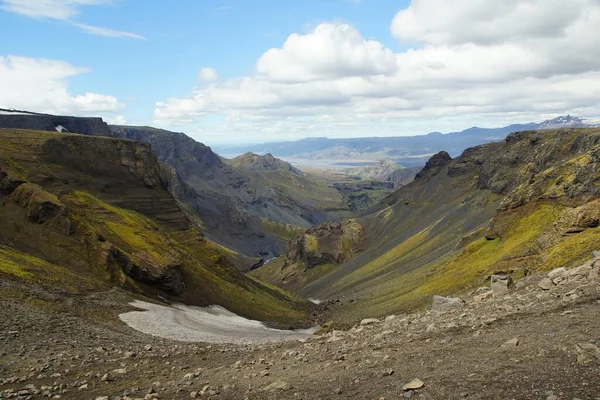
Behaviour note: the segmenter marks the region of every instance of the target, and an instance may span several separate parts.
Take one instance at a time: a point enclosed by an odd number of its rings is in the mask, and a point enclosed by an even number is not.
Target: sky
[[[598,120],[600,109],[600,0],[307,0],[177,0],[169,1],[129,0],[0,0],[0,91],[0,107],[78,116],[101,116],[113,124],[148,125],[185,133],[207,144],[230,144],[318,137],[398,136],[461,130],[475,125],[489,127],[538,121],[566,114]]]

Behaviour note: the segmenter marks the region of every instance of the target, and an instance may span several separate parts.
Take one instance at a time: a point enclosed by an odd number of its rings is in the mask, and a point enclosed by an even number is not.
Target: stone
[[[518,338],[513,338],[504,343],[501,347],[506,348],[513,348],[519,346],[520,342]]]
[[[361,320],[360,325],[363,326],[375,324],[381,322],[377,319],[373,318],[369,318]]]
[[[294,387],[290,384],[282,380],[278,380],[270,384],[263,389],[265,391],[272,391],[276,390],[287,391],[292,389]]]
[[[394,371],[392,368],[387,368],[381,373],[381,377],[384,377],[393,375]]]
[[[474,296],[473,299],[473,301],[478,302],[480,302],[488,299],[494,295],[492,294],[494,294],[492,290],[488,290],[490,291],[483,292]]]
[[[94,399],[97,400],[109,400],[109,396],[98,396]]]
[[[434,295],[431,308],[432,313],[437,314],[443,313],[452,309],[458,308],[464,306],[464,301],[459,298],[453,298]]]
[[[550,290],[554,288],[555,286],[555,284],[549,278],[545,278],[538,282],[538,286],[543,290]]]
[[[583,364],[587,364],[592,362],[595,360],[600,361],[600,351],[597,346],[591,343],[578,343],[576,346],[576,350],[578,355],[577,358],[578,363]]]
[[[198,392],[196,391],[191,391],[189,397],[190,395],[190,398],[194,399],[198,397]]]
[[[113,378],[110,373],[106,373],[101,377],[101,381],[105,382],[109,382],[113,380]]]
[[[563,277],[566,273],[567,271],[565,267],[561,267],[553,270],[548,273],[547,276],[549,279],[553,280],[557,278]]]
[[[111,372],[114,374],[119,375],[123,375],[127,373],[127,370],[124,368],[119,368],[121,369],[116,369]]]
[[[501,295],[510,291],[513,286],[513,282],[511,277],[507,275],[492,275],[490,281],[491,279],[491,286],[492,292],[494,297]]]
[[[89,389],[88,388],[88,384],[86,384],[88,383],[84,384],[78,387],[79,392],[80,391]]]
[[[416,378],[407,383],[402,388],[403,391],[415,390],[423,387],[425,385],[424,384],[420,379]]]
[[[568,277],[573,277],[580,276],[587,277],[592,270],[592,265],[588,263],[586,263],[568,271],[567,274]]]

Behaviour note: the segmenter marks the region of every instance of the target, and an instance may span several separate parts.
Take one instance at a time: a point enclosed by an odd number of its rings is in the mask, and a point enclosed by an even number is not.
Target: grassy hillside
[[[123,140],[58,133],[20,130],[0,130],[0,266],[2,278],[26,284],[33,292],[38,286],[67,295],[74,292],[107,290],[111,285],[155,299],[159,297],[195,305],[218,304],[247,317],[276,322],[288,326],[306,323],[308,304],[300,298],[247,277],[238,271],[229,260],[232,256],[191,227],[190,222],[166,189],[162,171],[149,145]]]
[[[442,154],[433,157],[412,183],[400,189],[364,216],[355,220],[366,231],[357,247],[361,254],[332,268],[328,266],[328,273],[305,286],[300,292],[311,297],[350,300],[334,311],[338,318],[351,320],[365,316],[381,315],[430,303],[431,295],[462,292],[486,283],[492,272],[505,272],[518,276],[533,271],[543,271],[559,266],[575,264],[589,257],[590,250],[597,250],[600,218],[600,174],[600,129],[576,129],[510,134],[505,141],[468,149],[462,156],[452,159]]]

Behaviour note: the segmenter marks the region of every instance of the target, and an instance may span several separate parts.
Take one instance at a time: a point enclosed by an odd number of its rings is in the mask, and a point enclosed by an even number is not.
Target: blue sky
[[[461,0],[450,7],[443,0],[375,0],[271,1],[180,0],[169,2],[130,0],[0,0],[0,36],[5,38],[0,49],[0,85],[10,88],[0,95],[0,106],[79,115],[101,115],[110,121],[152,125],[184,132],[208,143],[265,141],[317,136],[403,135],[465,128],[476,124],[490,126],[513,122],[526,122],[569,112],[586,117],[598,117],[599,104],[588,92],[599,82],[598,35],[594,27],[600,20],[600,6],[595,0],[574,0],[568,7],[555,0],[532,0],[528,9],[511,0],[499,6],[497,1],[483,0],[477,5]],[[209,75],[199,76],[202,68],[211,68]]]

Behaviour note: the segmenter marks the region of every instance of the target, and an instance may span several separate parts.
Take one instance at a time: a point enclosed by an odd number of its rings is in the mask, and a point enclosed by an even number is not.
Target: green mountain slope
[[[323,272],[301,289],[301,293],[311,297],[349,300],[335,310],[339,319],[354,319],[364,316],[381,315],[427,303],[434,294],[443,295],[458,292],[484,284],[493,272],[505,272],[518,276],[534,270],[545,270],[585,260],[598,245],[600,201],[600,129],[574,129],[556,131],[524,132],[509,135],[505,141],[467,149],[459,158],[451,159],[445,152],[432,157],[413,182],[397,191],[366,215],[353,220],[364,230],[363,238],[347,249],[347,256],[341,263],[327,266]],[[332,255],[332,250],[321,244],[332,241],[325,235],[312,243],[292,241],[287,255],[326,252]],[[289,259],[279,267],[295,269],[300,273],[326,264],[309,265],[300,257]]]
[[[167,190],[168,178],[149,145],[126,140],[52,132],[0,129],[0,272],[3,280],[14,280],[33,290],[40,285],[53,292],[76,293],[105,290],[112,285],[141,295],[198,305],[219,304],[243,316],[277,322],[287,326],[306,322],[308,304],[299,298],[259,282],[240,273],[228,259],[233,256],[192,228],[190,221]]]

